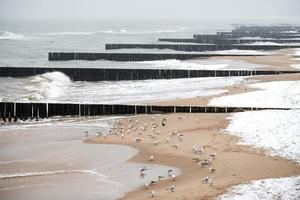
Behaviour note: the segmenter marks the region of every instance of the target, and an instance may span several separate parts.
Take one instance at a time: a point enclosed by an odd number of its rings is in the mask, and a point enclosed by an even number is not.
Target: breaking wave
[[[166,33],[173,33],[183,31],[187,29],[183,27],[182,27],[175,29],[158,30],[154,30],[136,31],[130,31],[125,29],[115,30],[105,30],[90,32],[80,32],[82,31],[76,32],[71,31],[63,32],[58,32],[46,33],[49,35],[87,35],[106,34],[126,34],[130,35],[141,34],[147,34]]]
[[[51,72],[40,75],[37,75],[31,78],[30,82],[29,80],[29,85],[25,87],[29,91],[31,95],[26,97],[28,101],[29,100],[38,100],[45,99],[49,100],[65,95],[65,91],[66,91],[71,82],[70,78],[63,73],[59,72]]]
[[[4,32],[0,32],[1,36],[0,34],[0,40],[23,40],[24,38],[24,36],[20,34],[13,33],[11,32],[6,31]]]

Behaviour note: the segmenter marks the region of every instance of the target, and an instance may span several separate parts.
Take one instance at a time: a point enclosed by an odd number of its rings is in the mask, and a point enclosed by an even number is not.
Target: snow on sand
[[[258,107],[281,108],[300,108],[300,81],[280,81],[276,82],[270,82],[258,83],[249,85],[249,87],[263,89],[257,91],[249,92],[235,95],[225,96],[217,98],[212,99],[209,103],[209,105],[218,106],[224,106],[247,107]]]
[[[294,161],[300,164],[300,109],[294,109],[292,110],[270,110],[236,113],[229,117],[230,123],[226,130],[229,133],[237,136],[241,138],[241,144],[248,145],[265,150],[267,154],[283,157]],[[272,82],[252,84],[250,86],[256,88],[264,89],[262,90],[229,96],[226,96],[212,99],[209,105],[235,106],[270,107],[284,108],[288,107],[293,108],[300,108],[300,81],[284,81],[280,82]],[[229,190],[229,192],[217,198],[219,200],[243,200],[262,199],[271,200],[276,199],[293,200],[300,199],[300,176],[295,177],[291,177],[275,179],[267,179],[255,181],[235,186]]]
[[[239,185],[232,188],[230,192],[219,197],[218,200],[260,200],[258,199],[265,200],[295,200],[300,199],[300,176],[296,177],[292,177],[275,179],[263,179],[265,180],[252,181],[246,184]]]

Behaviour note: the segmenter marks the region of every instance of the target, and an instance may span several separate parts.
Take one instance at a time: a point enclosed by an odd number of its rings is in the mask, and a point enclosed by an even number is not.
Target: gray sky
[[[9,18],[60,19],[72,19],[76,18],[87,19],[150,19],[182,19],[205,20],[233,20],[237,21],[242,20],[256,21],[263,20],[270,20],[275,22],[280,21],[290,21],[299,22],[300,16],[300,0],[0,0],[0,17],[3,19]]]

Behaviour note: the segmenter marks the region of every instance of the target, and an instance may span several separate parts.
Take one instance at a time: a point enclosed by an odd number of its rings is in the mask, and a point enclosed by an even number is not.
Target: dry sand
[[[180,169],[182,173],[175,181],[169,180],[164,180],[148,188],[147,190],[141,187],[135,191],[127,193],[124,199],[142,199],[149,198],[149,192],[155,190],[157,193],[156,199],[212,199],[225,192],[231,186],[252,180],[268,178],[282,177],[296,175],[300,175],[300,166],[290,161],[277,157],[266,156],[261,150],[254,150],[249,147],[237,145],[238,138],[225,134],[222,130],[228,126],[227,114],[172,114],[168,115],[156,115],[154,120],[158,125],[158,129],[160,133],[158,137],[159,144],[156,146],[149,134],[152,134],[151,125],[151,115],[133,116],[132,120],[139,119],[138,128],[146,122],[149,129],[140,136],[132,130],[130,134],[125,133],[125,139],[112,135],[105,138],[96,138],[87,140],[86,142],[94,143],[117,144],[123,144],[131,146],[138,149],[139,153],[128,161],[148,164],[150,155],[154,155],[154,159],[153,163],[167,165],[176,167]],[[209,158],[209,154],[216,153],[216,158],[209,166],[203,167],[199,167],[198,163],[191,160],[196,157],[203,159]],[[183,141],[179,141],[176,135],[171,138],[168,144],[165,140],[173,130],[177,130],[184,135]],[[193,145],[198,145],[205,146],[206,150],[203,154],[199,155],[192,152]],[[202,183],[202,179],[208,175],[212,179],[212,184]],[[175,192],[166,191],[166,187],[172,185],[176,186]],[[167,124],[164,128],[161,124],[161,118],[167,118]],[[128,127],[128,119],[121,119],[124,123],[124,127]],[[135,136],[142,139],[141,143],[135,143]],[[178,150],[170,146],[177,143],[179,144]],[[210,173],[209,168],[217,169],[215,173]],[[196,119],[200,119],[198,123]]]

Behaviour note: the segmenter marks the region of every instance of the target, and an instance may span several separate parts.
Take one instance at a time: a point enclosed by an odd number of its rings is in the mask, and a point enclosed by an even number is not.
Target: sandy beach
[[[149,134],[152,134],[152,130],[147,129],[143,134],[138,136],[133,131],[129,134],[125,134],[124,139],[113,135],[103,138],[98,138],[86,140],[86,142],[91,143],[119,144],[131,146],[139,150],[138,154],[129,160],[130,162],[145,163],[149,163],[150,155],[154,156],[153,163],[167,165],[176,167],[180,169],[182,173],[175,181],[168,179],[155,184],[146,190],[142,186],[133,192],[127,193],[124,199],[143,199],[149,196],[150,191],[155,190],[157,194],[157,199],[212,199],[223,193],[231,186],[253,180],[268,178],[275,178],[296,175],[300,175],[300,166],[290,161],[278,157],[266,156],[263,151],[255,150],[246,146],[237,145],[238,138],[225,134],[222,130],[228,125],[227,114],[172,114],[170,115],[158,115],[154,116],[154,122],[158,124],[159,135],[157,139],[160,143],[155,146]],[[208,166],[200,167],[197,162],[193,161],[193,158],[208,159],[210,154],[216,154],[215,158]],[[149,116],[135,116],[130,118],[134,120],[139,119],[139,125],[146,123],[149,128],[152,121],[150,114]],[[205,151],[199,155],[192,152],[193,145],[206,147]],[[184,135],[182,141],[178,140],[177,136],[169,136],[170,132],[175,130]],[[170,192],[165,189],[172,184],[176,186],[175,192]],[[166,118],[167,124],[164,128],[160,124],[162,118]],[[212,183],[202,183],[203,178],[208,176]],[[128,119],[122,119],[125,128],[128,124]],[[140,143],[135,142],[136,137],[142,138]],[[209,168],[216,169],[214,173],[209,172]],[[178,150],[171,146],[178,143]],[[167,144],[166,140],[167,136],[171,138]]]

